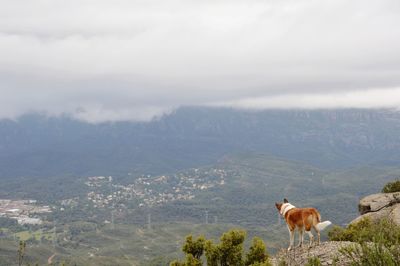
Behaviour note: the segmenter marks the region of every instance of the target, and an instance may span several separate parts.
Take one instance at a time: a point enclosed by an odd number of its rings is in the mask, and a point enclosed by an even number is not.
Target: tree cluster
[[[223,234],[220,239],[220,243],[216,244],[211,240],[207,240],[203,235],[194,240],[192,235],[187,236],[185,243],[182,248],[182,250],[186,255],[184,261],[175,261],[170,264],[170,266],[202,266],[205,261],[207,266],[270,266],[269,256],[266,250],[266,246],[262,239],[255,237],[253,238],[251,246],[246,254],[244,252],[243,246],[246,236],[246,232],[242,230],[232,230]]]

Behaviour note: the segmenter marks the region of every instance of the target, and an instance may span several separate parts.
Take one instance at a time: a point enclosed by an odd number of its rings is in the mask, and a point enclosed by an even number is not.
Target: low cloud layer
[[[210,104],[210,106],[225,107],[232,107],[244,109],[262,110],[265,109],[284,109],[288,107],[298,109],[324,109],[347,108],[375,108],[379,109],[386,108],[400,110],[400,88],[396,88],[394,89],[376,89],[344,92],[324,93],[312,93],[280,95],[254,98],[246,98],[228,102],[218,102]]]
[[[400,104],[400,15],[400,2],[396,0],[357,1],[327,0],[207,1],[188,0],[182,1],[138,0],[37,0],[33,1],[3,0],[0,15],[0,118],[14,118],[31,111],[44,112],[50,115],[68,114],[76,118],[92,122],[128,120],[148,120],[183,105],[212,106],[226,106],[255,109],[274,108],[398,108]]]

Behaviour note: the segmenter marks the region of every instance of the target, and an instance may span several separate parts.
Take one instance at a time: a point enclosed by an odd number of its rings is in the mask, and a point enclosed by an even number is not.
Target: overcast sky
[[[66,114],[91,122],[126,120],[146,120],[183,105],[222,106],[259,109],[270,108],[341,108],[352,107],[367,108],[400,108],[400,0],[388,0],[283,0],[243,1],[195,0],[174,1],[168,0],[0,0],[0,118],[14,118],[27,112],[38,111],[53,115]]]

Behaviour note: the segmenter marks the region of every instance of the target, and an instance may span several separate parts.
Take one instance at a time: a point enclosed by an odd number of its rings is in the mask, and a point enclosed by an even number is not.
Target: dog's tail
[[[322,231],[323,230],[327,227],[332,224],[330,221],[326,221],[318,223],[315,226],[315,227],[318,231]]]

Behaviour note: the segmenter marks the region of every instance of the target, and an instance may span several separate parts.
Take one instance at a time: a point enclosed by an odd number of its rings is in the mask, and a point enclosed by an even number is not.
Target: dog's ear
[[[288,201],[285,197],[284,199],[284,203],[288,203]]]
[[[280,210],[280,204],[276,202],[275,201],[275,205],[278,210]]]

